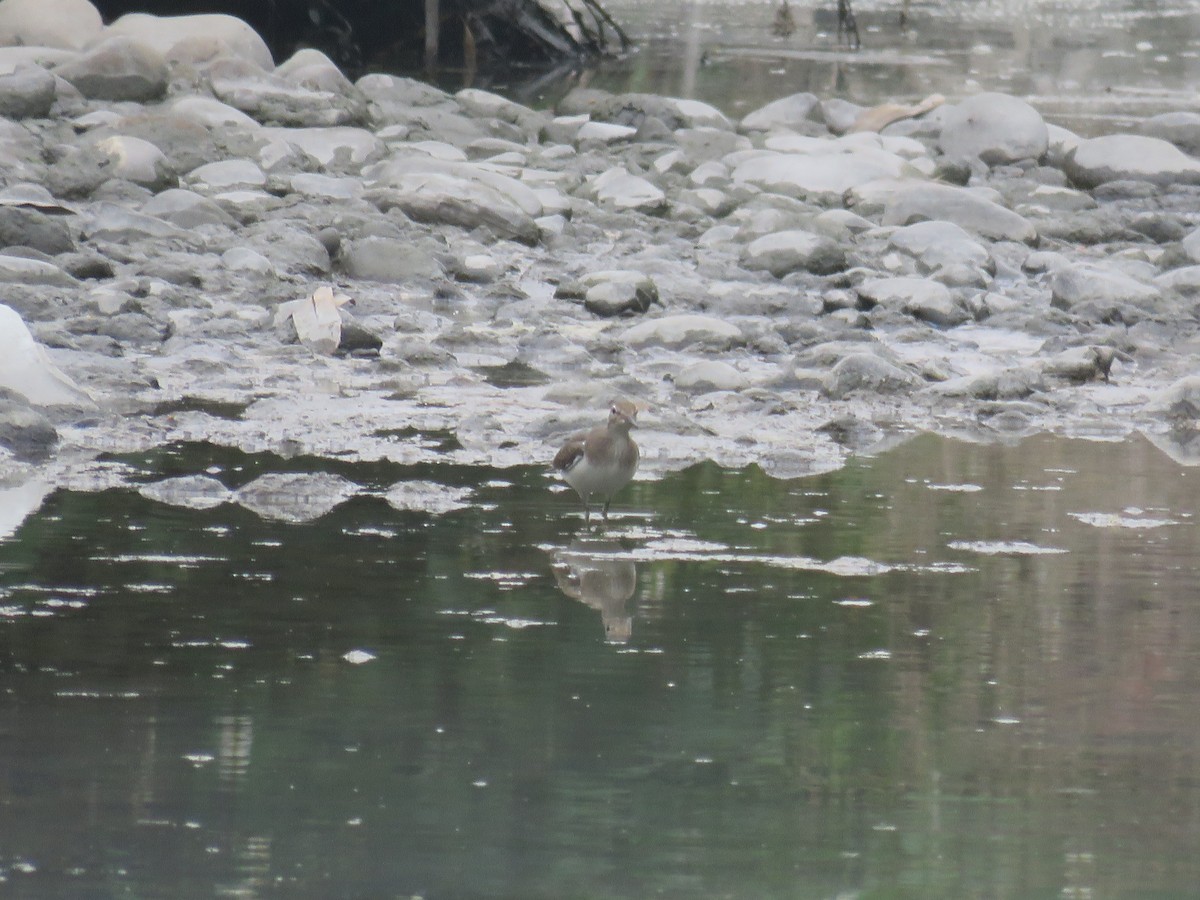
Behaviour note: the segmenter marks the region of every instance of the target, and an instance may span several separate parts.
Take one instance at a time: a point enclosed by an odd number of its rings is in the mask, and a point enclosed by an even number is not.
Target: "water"
[[[534,105],[549,104],[575,84],[618,92],[640,91],[705,100],[737,118],[778,97],[807,90],[822,98],[841,97],[866,105],[916,100],[937,92],[953,101],[978,90],[995,90],[1027,98],[1047,119],[1088,136],[1125,131],[1144,118],[1161,112],[1198,109],[1195,87],[1200,78],[1200,5],[1184,0],[976,0],[957,3],[912,2],[907,28],[898,23],[902,0],[853,0],[863,48],[853,52],[837,40],[835,1],[789,3],[798,28],[786,39],[771,33],[778,0],[653,0],[611,0],[605,5],[637,42],[636,52],[570,78],[484,83]],[[447,73],[444,87],[462,87],[462,74]]]
[[[320,469],[380,492],[402,478],[472,487],[471,507],[437,517],[394,509],[376,495],[358,495],[317,520],[291,525],[228,503],[204,511],[156,503],[132,489],[54,493],[0,545],[0,886],[5,897],[178,897],[681,898],[1190,896],[1200,881],[1200,717],[1198,471],[1179,467],[1142,438],[1113,444],[1037,437],[1013,446],[983,446],[924,436],[835,473],[787,482],[703,464],[622,494],[608,533],[584,533],[572,496],[554,491],[541,469],[402,468],[254,457],[196,444],[126,460],[145,480],[208,471],[233,489],[270,470]]]

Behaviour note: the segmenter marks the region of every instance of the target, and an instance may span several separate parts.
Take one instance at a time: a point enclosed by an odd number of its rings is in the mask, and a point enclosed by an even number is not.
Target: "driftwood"
[[[219,12],[238,16],[258,31],[279,61],[303,46],[322,50],[351,75],[372,68],[416,68],[420,66],[552,65],[622,52],[631,44],[627,35],[597,0],[93,0],[106,22],[133,11],[170,15]]]

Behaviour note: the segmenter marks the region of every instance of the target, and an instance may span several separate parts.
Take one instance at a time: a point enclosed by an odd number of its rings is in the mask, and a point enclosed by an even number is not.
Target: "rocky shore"
[[[548,462],[563,434],[598,421],[616,394],[639,402],[645,478],[707,459],[790,477],[827,469],[922,429],[999,441],[1041,431],[1109,439],[1141,430],[1173,456],[1194,463],[1193,423],[1200,412],[1200,111],[1148,118],[1138,133],[1082,139],[1047,122],[1023,100],[995,93],[866,111],[840,98],[788,95],[735,121],[701,101],[577,90],[548,112],[472,88],[451,94],[407,78],[372,73],[352,83],[321,53],[305,50],[278,65],[251,29],[228,16],[127,17],[105,28],[87,0],[3,0],[0,5],[0,315],[0,472],[9,486],[34,478],[50,485],[103,486],[126,476],[96,458],[194,440],[291,456],[503,466]],[[333,343],[301,339],[293,311],[324,287],[352,300],[333,313]]]

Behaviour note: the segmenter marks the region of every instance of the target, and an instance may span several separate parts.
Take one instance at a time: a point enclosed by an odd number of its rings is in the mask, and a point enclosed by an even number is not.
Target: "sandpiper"
[[[639,461],[639,449],[630,436],[630,430],[636,426],[637,408],[630,400],[620,399],[612,403],[607,424],[571,436],[554,457],[553,466],[579,495],[585,505],[585,525],[590,521],[590,502],[593,496],[604,500],[603,515],[606,522],[612,496],[630,482],[637,469]]]

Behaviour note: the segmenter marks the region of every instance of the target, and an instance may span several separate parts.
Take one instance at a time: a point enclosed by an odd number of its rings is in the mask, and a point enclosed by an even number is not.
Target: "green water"
[[[1147,442],[1093,443],[1039,437],[1007,448],[922,437],[833,474],[785,482],[705,465],[633,487],[618,499],[608,533],[582,534],[578,509],[540,471],[340,466],[187,446],[131,461],[146,478],[208,471],[233,488],[270,469],[335,471],[374,491],[410,477],[476,487],[472,507],[438,517],[395,510],[377,496],[357,496],[315,522],[286,525],[230,503],[204,512],[156,503],[131,490],[52,494],[0,547],[0,896],[10,897],[398,897],[457,898],[1188,897],[1200,882],[1200,606],[1196,471],[1179,467]]]

